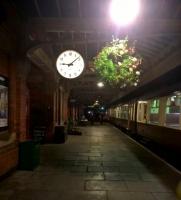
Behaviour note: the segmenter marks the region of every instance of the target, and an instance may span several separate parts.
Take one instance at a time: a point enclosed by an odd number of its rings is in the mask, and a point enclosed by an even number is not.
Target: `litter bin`
[[[65,143],[65,142],[67,139],[67,134],[65,130],[65,127],[63,126],[55,126],[54,133],[54,143]]]
[[[40,162],[40,146],[39,144],[34,142],[35,141],[27,140],[29,141],[20,142],[19,147],[19,169],[22,170],[32,170],[36,167],[37,167]]]

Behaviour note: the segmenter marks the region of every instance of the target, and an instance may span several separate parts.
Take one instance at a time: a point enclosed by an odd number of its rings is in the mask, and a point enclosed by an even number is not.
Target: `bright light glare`
[[[102,87],[104,87],[104,83],[103,82],[99,82],[98,81],[97,86],[101,88]]]
[[[110,14],[112,19],[117,25],[124,26],[130,23],[138,16],[140,9],[140,1],[138,0],[112,0],[112,2],[110,8]]]

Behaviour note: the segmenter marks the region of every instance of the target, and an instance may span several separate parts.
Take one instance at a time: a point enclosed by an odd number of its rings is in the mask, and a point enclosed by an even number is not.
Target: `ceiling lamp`
[[[103,82],[99,82],[98,81],[97,86],[100,88],[104,87],[104,83]]]
[[[112,19],[116,24],[120,26],[124,26],[129,24],[138,16],[140,9],[140,1],[138,0],[112,0],[110,7],[110,15]]]

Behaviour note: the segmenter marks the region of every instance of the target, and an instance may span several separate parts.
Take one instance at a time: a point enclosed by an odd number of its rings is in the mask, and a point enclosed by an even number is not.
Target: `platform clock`
[[[77,77],[82,73],[84,69],[84,65],[85,65],[83,57],[77,51],[71,50],[67,50],[63,52],[62,52],[57,59],[56,64],[57,69],[60,75],[64,77],[69,79],[73,79]]]

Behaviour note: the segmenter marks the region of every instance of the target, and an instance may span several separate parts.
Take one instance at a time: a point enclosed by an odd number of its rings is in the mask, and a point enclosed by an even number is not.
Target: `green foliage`
[[[114,40],[109,44],[104,47],[94,59],[94,65],[96,70],[104,80],[110,84],[114,84],[115,85],[119,84],[130,85],[137,85],[138,81],[139,81],[140,71],[139,72],[138,67],[141,63],[141,61],[140,57],[136,56],[135,51],[135,47],[134,43],[130,45],[127,38],[123,39],[125,40],[120,40],[118,39]]]

